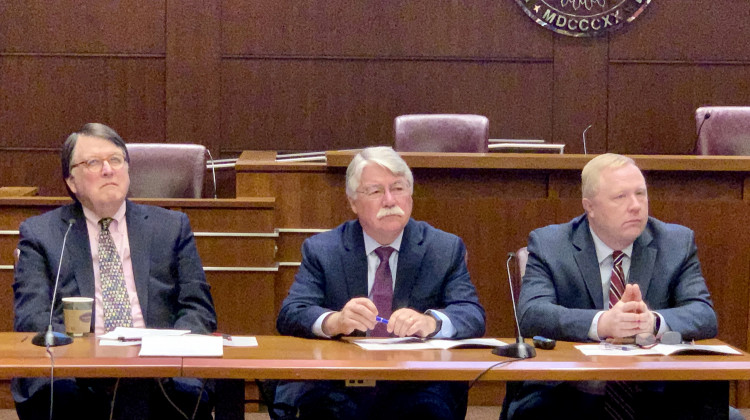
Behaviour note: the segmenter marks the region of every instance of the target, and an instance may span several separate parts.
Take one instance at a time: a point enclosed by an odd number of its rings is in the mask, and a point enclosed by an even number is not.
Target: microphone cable
[[[515,358],[517,359],[504,360],[493,364],[488,367],[478,374],[473,380],[469,382],[468,389],[470,389],[487,373],[493,369],[497,367],[506,365],[516,361],[524,360],[520,358]]]
[[[584,155],[588,154],[587,153],[586,142],[586,132],[591,128],[593,124],[589,124],[584,130],[582,134],[583,147],[584,151]]]

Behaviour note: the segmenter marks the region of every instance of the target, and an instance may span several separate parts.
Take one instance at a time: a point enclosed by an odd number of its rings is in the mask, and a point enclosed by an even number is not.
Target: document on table
[[[208,357],[219,357],[223,356],[223,338],[220,336],[196,335],[191,335],[169,336],[162,336],[152,335],[143,337],[139,356]]]
[[[258,345],[257,338],[253,336],[224,336],[223,339],[223,345],[229,347],[257,347]]]
[[[102,335],[98,336],[100,346],[131,346],[141,344],[142,337],[149,336],[179,336],[189,334],[190,330],[160,329],[134,328],[127,327],[117,327],[114,330]]]
[[[366,350],[416,350],[470,348],[492,348],[508,344],[493,338],[478,338],[458,340],[440,339],[431,339],[427,340],[416,337],[398,337],[400,338],[380,339],[364,339],[354,340],[353,343]]]
[[[739,355],[743,354],[727,345],[699,345],[686,343],[673,345],[659,344],[647,349],[638,347],[634,345],[591,344],[581,345],[574,346],[585,355],[590,356],[626,356],[649,355],[694,355],[698,354],[705,355]]]

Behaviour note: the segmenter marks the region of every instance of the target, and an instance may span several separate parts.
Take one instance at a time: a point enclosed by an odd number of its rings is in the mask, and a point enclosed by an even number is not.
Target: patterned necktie
[[[636,385],[632,383],[621,381],[607,381],[605,388],[604,409],[608,419],[625,420],[636,419],[634,406],[637,389]],[[610,277],[609,300],[609,308],[612,308],[621,299],[625,289],[625,278],[622,266],[622,261],[625,255],[620,251],[614,251],[612,255],[613,261],[613,269]]]
[[[119,326],[128,327],[133,327],[130,302],[124,279],[122,264],[114,242],[109,231],[109,226],[113,219],[109,218],[104,218],[99,221],[101,228],[98,248],[99,258],[99,267],[103,304],[104,330],[108,332]]]
[[[380,247],[374,250],[374,251],[381,261],[376,271],[373,286],[371,292],[372,299],[378,311],[378,315],[386,320],[390,318],[392,311],[393,287],[393,280],[389,264],[389,258],[395,249],[391,247]],[[375,337],[388,337],[387,326],[382,323],[376,323],[375,328],[371,331],[370,336]]]
[[[622,261],[625,255],[625,254],[620,251],[614,251],[612,255],[613,259],[613,268],[610,279],[609,298],[609,308],[612,308],[621,298],[625,289],[625,278],[622,267]]]

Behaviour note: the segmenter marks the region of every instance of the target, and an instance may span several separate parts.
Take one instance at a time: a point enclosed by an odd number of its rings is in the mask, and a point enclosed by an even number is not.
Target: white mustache
[[[398,205],[394,205],[396,206],[385,208],[381,208],[376,215],[377,219],[380,219],[384,217],[394,215],[401,216],[405,215],[405,213]]]

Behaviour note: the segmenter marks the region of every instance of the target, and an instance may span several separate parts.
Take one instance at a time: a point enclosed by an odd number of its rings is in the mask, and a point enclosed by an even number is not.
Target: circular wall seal
[[[529,17],[540,25],[548,29],[561,34],[578,37],[587,36],[597,36],[621,28],[624,24],[632,22],[643,12],[651,0],[516,0],[517,4],[521,7]]]

